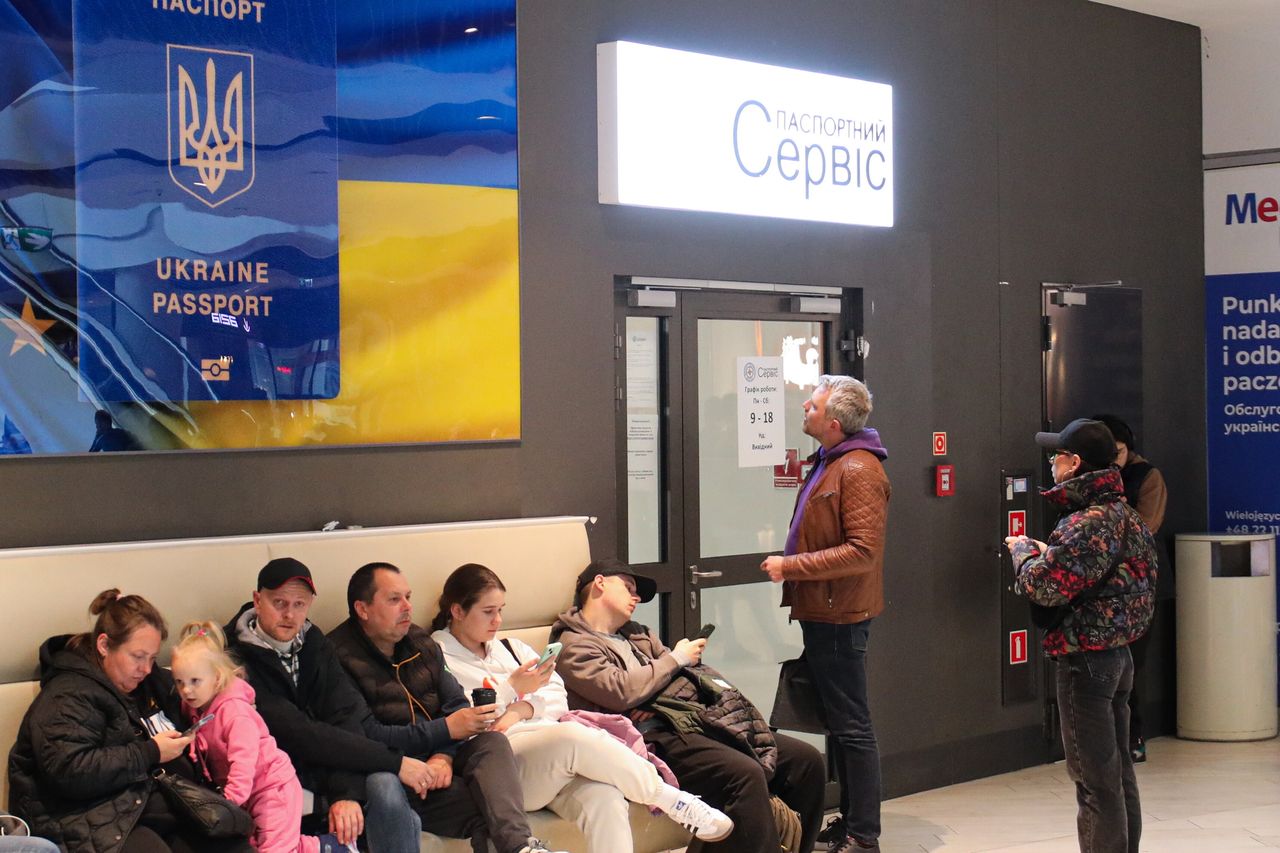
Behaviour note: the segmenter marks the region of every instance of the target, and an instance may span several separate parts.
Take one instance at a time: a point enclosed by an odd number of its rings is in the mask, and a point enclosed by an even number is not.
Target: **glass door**
[[[707,662],[723,672],[767,715],[772,707],[779,662],[800,654],[800,631],[780,606],[780,587],[769,582],[758,568],[766,555],[781,552],[808,459],[818,445],[801,430],[802,406],[822,373],[850,373],[858,366],[840,358],[842,340],[854,340],[861,292],[852,289],[815,300],[799,300],[784,294],[741,293],[703,290],[637,298],[620,290],[618,336],[618,411],[625,453],[619,464],[623,559],[659,580],[660,598],[636,611],[636,620],[659,628],[668,644],[710,622],[718,627],[709,645]],[[761,388],[777,392],[761,397]]]

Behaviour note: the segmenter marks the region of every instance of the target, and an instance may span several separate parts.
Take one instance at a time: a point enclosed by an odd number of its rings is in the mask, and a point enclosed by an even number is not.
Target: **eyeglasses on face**
[[[1055,450],[1047,454],[1048,461],[1051,465],[1055,463],[1058,456],[1071,453],[1070,451],[1062,450]]]

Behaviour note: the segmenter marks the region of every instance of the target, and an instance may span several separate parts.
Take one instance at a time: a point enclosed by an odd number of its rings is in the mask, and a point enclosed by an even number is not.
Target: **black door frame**
[[[767,285],[659,289],[672,304],[657,306],[634,305],[630,294],[646,289],[621,276],[615,285],[616,461],[619,555],[628,553],[626,362],[626,318],[651,316],[659,320],[660,338],[659,361],[661,471],[660,561],[643,564],[643,570],[657,580],[661,600],[659,633],[666,643],[698,630],[701,589],[764,581],[757,568],[768,552],[697,559],[699,512],[696,498],[698,486],[697,373],[696,347],[699,319],[784,321],[805,320],[824,324],[824,372],[842,372],[857,376],[863,371],[857,343],[861,335],[862,291],[846,287],[838,295],[830,288],[764,289]],[[839,301],[828,314],[794,310],[792,299],[825,298]],[[691,566],[706,576],[693,578]]]
[[[1041,282],[1042,362],[1041,409],[1042,431],[1059,432],[1073,419],[1107,411],[1123,418],[1138,430],[1142,429],[1142,291],[1115,280],[1099,284]],[[1073,311],[1089,310],[1088,301],[1094,299],[1094,311],[1098,311],[1102,302],[1114,303],[1124,299],[1137,299],[1137,309],[1121,329],[1122,333],[1102,342],[1090,335],[1089,347],[1108,357],[1128,344],[1137,348],[1119,365],[1076,364],[1054,360],[1054,341],[1073,325],[1062,322]],[[1045,665],[1043,675],[1045,736],[1050,762],[1063,759],[1054,665]],[[1057,513],[1041,511],[1034,514],[1036,538],[1045,541],[1058,519]],[[1040,454],[1039,468],[1041,489],[1054,484],[1051,467],[1044,454]],[[1126,366],[1131,374],[1118,383],[1115,379]],[[1055,411],[1072,405],[1089,411]],[[1124,388],[1128,384],[1128,395],[1117,395],[1116,387]],[[1080,394],[1078,388],[1089,388],[1092,393]]]

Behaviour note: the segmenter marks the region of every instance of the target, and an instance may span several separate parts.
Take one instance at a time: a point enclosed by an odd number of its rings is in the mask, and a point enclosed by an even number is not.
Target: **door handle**
[[[723,572],[719,570],[705,571],[698,571],[698,566],[696,564],[688,566],[690,574],[691,583],[696,585],[699,578],[718,578],[723,576]]]

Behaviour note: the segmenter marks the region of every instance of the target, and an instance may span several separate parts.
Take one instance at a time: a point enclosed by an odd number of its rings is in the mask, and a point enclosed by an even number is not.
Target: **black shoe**
[[[868,846],[850,837],[846,837],[836,845],[829,848],[829,853],[880,853],[880,849],[877,842],[873,842]]]
[[[840,815],[833,815],[816,837],[816,842],[832,845],[843,840],[845,836],[845,831],[843,817]]]
[[[1133,763],[1144,763],[1147,759],[1145,741],[1139,739],[1136,744],[1132,745],[1130,749],[1131,756]]]

